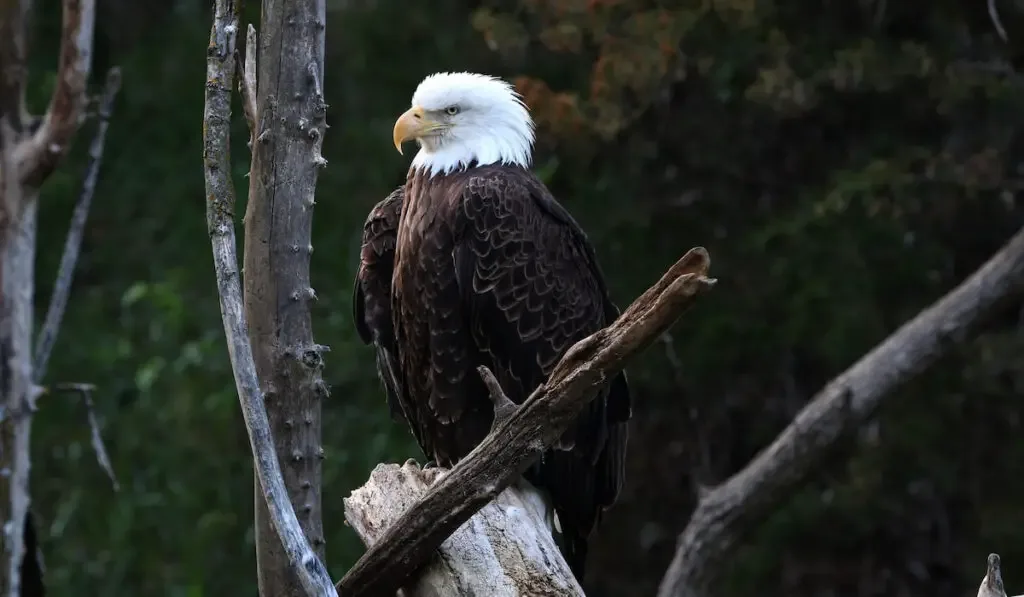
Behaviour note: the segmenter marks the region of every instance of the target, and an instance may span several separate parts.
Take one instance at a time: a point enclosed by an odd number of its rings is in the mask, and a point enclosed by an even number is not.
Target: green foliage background
[[[969,274],[1024,222],[1021,195],[1023,102],[1012,49],[998,39],[981,2],[941,0],[926,5],[873,1],[840,3],[758,0],[489,0],[468,5],[459,2],[329,1],[326,94],[330,107],[314,229],[315,339],[330,346],[325,372],[333,394],[325,409],[325,520],[329,570],[339,577],[362,551],[343,519],[341,499],[379,462],[420,456],[406,431],[389,421],[368,349],[359,344],[350,319],[350,291],[360,227],[369,207],[402,181],[408,162],[391,148],[390,128],[422,76],[439,70],[478,70],[516,79],[540,123],[537,168],[593,238],[617,302],[626,304],[690,246],[707,246],[720,285],[672,330],[673,343],[653,346],[630,370],[637,395],[626,492],[595,541],[587,585],[590,596],[652,594],[693,504],[693,483],[721,481],[763,447],[817,389],[906,320]],[[254,595],[251,466],[223,340],[204,216],[200,126],[209,7],[198,0],[152,3],[102,1],[94,67],[97,86],[107,66],[120,64],[125,74],[72,298],[48,380],[95,382],[105,435],[123,489],[115,494],[93,459],[81,406],[71,399],[47,398],[35,423],[33,485],[49,583],[53,595]],[[1024,442],[1020,441],[1024,353],[1019,306],[1008,310],[978,337],[900,391],[872,424],[844,443],[794,497],[748,537],[720,595],[961,595],[977,586],[988,551],[1002,553],[1010,590],[1024,583],[1016,562],[1024,562]],[[45,187],[42,199],[37,304],[43,314],[83,167],[90,124],[79,137],[73,155]],[[59,2],[38,0],[33,48],[33,108],[42,110],[53,83]],[[236,102],[235,181],[247,187],[247,133]]]

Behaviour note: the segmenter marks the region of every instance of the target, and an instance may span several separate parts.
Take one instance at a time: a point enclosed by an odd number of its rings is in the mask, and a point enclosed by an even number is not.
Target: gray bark
[[[311,232],[315,190],[319,169],[327,163],[321,156],[321,145],[326,126],[326,106],[322,92],[324,50],[325,0],[263,0],[256,82],[256,122],[248,203],[245,221],[244,278],[245,310],[257,373],[264,393],[266,410],[289,497],[306,537],[322,561],[326,550],[321,517],[321,470],[324,453],[321,443],[321,402],[329,394],[321,376],[324,347],[314,343],[309,310],[316,297],[310,283]],[[256,480],[256,516],[255,535],[260,594],[266,597],[285,597],[301,595],[296,576],[272,524],[262,489]]]
[[[0,352],[3,387],[6,399],[3,414],[3,437],[0,482],[8,486],[4,496],[4,570],[1,595],[14,597],[20,595],[21,586],[20,571],[25,553],[23,532],[31,501],[29,489],[31,426],[36,397],[32,380],[31,348],[33,313],[34,264],[38,206],[36,192],[21,196],[23,203],[20,215],[8,231],[2,257],[3,279],[2,313],[0,323]]]

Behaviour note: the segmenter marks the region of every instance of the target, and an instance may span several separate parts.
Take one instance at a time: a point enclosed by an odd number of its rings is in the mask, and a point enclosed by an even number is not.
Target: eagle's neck
[[[497,120],[487,126],[471,126],[436,140],[423,140],[420,149],[412,161],[411,168],[425,173],[431,177],[448,174],[473,167],[494,164],[511,165],[529,168],[532,158],[533,133],[529,121],[518,122],[509,118],[507,121]]]

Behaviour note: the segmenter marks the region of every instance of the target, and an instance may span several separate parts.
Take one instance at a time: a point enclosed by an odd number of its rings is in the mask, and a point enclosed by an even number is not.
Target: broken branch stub
[[[63,15],[60,54],[55,87],[46,113],[41,124],[34,134],[19,145],[15,152],[15,160],[21,182],[29,187],[38,188],[66,154],[77,129],[87,101],[86,91],[91,64],[93,35],[96,6],[95,0],[63,0]]]

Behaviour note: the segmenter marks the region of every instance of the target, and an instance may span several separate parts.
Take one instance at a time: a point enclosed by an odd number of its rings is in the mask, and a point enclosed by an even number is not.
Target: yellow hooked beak
[[[445,127],[444,123],[431,120],[420,106],[415,106],[402,114],[395,123],[393,131],[393,138],[394,144],[399,153],[402,154],[402,143],[421,137]]]

